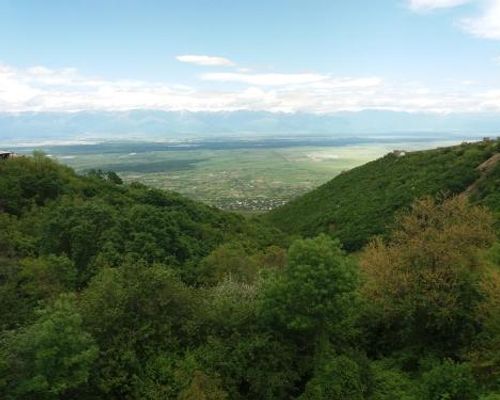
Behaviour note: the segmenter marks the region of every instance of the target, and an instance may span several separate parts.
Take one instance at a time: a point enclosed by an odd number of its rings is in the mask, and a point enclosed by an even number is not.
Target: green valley
[[[362,138],[338,139],[325,137],[312,139],[302,138],[290,138],[274,139],[270,138],[207,140],[170,142],[107,142],[91,144],[56,145],[39,145],[41,149],[55,158],[83,173],[92,169],[117,172],[127,183],[137,181],[157,188],[178,192],[190,198],[227,210],[262,212],[278,207],[292,199],[313,189],[344,171],[373,160],[395,149],[415,150],[454,144],[460,139],[439,140],[434,138],[423,139],[407,138]],[[24,154],[37,147],[15,148]]]
[[[117,173],[106,169],[85,169],[80,173],[41,153],[0,159],[0,398],[9,400],[42,399],[197,399],[424,400],[496,400],[500,392],[500,244],[498,237],[500,202],[500,141],[488,140],[428,150],[392,153],[344,172],[319,187],[265,214],[247,217],[213,207],[178,194],[135,182],[124,182]],[[168,160],[150,154],[149,167],[143,158],[145,176],[169,168],[177,173],[192,170],[194,161]],[[140,164],[137,160],[119,163],[115,152],[101,158],[123,175]],[[330,150],[307,149],[315,158],[330,159]],[[347,160],[351,148],[336,149]],[[101,156],[87,154],[89,164]],[[275,159],[284,151],[272,150]]]

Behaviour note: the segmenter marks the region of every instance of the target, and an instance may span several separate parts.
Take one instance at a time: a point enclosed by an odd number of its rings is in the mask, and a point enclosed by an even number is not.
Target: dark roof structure
[[[14,154],[13,152],[5,151],[0,151],[0,159],[7,159],[13,156]]]

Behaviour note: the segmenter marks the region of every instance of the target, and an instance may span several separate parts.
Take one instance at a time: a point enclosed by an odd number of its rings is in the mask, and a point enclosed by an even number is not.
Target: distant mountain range
[[[179,112],[148,110],[133,110],[122,112],[87,111],[72,113],[58,113],[50,112],[0,113],[0,142],[17,140],[94,138],[111,139],[178,139],[207,137],[238,136],[247,137],[276,135],[280,136],[367,135],[388,135],[447,134],[480,136],[485,135],[495,136],[500,134],[500,114],[424,114],[384,111],[341,112],[330,114],[280,113],[244,111],[226,112]]]

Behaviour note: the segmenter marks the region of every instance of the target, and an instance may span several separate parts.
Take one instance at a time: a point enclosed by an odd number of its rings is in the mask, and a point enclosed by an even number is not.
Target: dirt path
[[[475,192],[478,185],[485,179],[486,179],[489,174],[492,170],[500,161],[500,153],[496,153],[485,161],[475,168],[480,173],[480,177],[473,183],[463,192],[462,191],[461,196],[465,196],[468,197]]]

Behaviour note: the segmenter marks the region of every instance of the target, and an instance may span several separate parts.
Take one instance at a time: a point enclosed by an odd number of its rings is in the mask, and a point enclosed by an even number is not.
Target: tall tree
[[[409,212],[401,214],[397,220],[395,228],[387,242],[377,238],[366,248],[361,257],[361,265],[366,281],[363,290],[375,326],[370,327],[373,333],[385,328],[385,336],[391,347],[395,347],[399,339],[400,345],[423,349],[437,349],[452,357],[460,346],[469,342],[477,330],[476,307],[483,297],[479,285],[484,269],[479,251],[490,246],[495,237],[492,228],[493,218],[483,207],[471,206],[464,197],[454,197],[440,202],[427,198],[417,201]]]
[[[262,307],[263,316],[272,321],[278,321],[281,326],[288,330],[307,334],[313,339],[317,353],[321,353],[323,348],[327,346],[332,334],[337,332],[353,309],[357,279],[356,270],[351,262],[341,249],[339,242],[325,235],[321,235],[313,239],[298,240],[291,245],[288,254],[288,263],[282,272],[277,272],[264,288]]]
[[[7,399],[59,399],[70,391],[79,387],[87,381],[93,364],[97,357],[98,350],[92,337],[83,330],[81,317],[74,306],[74,296],[62,296],[51,306],[41,311],[39,317],[34,323],[6,338],[2,343],[1,353],[4,362],[0,364],[0,375],[6,377],[0,384],[0,392]]]

